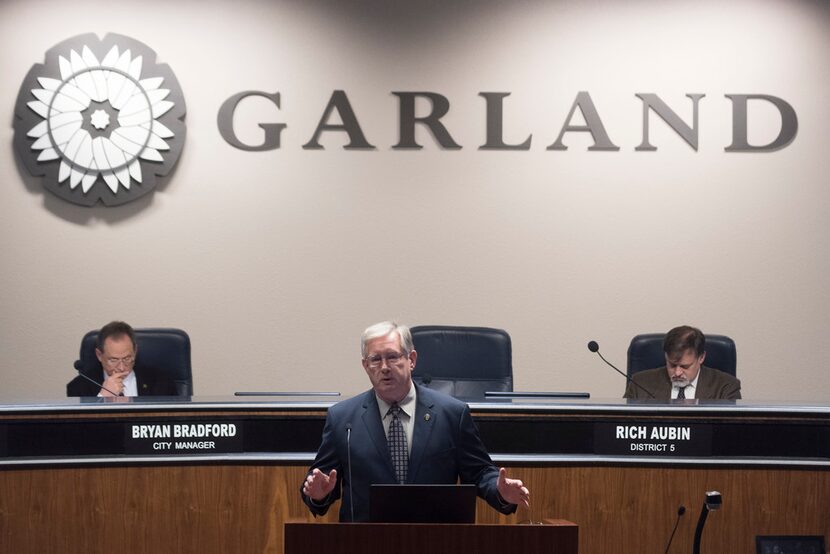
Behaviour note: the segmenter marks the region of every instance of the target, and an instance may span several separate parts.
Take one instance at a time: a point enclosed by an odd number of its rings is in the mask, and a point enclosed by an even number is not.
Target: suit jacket
[[[139,396],[177,396],[178,392],[175,383],[162,372],[154,368],[142,367],[135,367],[134,370],[137,382],[137,388]],[[90,382],[80,376],[77,376],[67,384],[67,397],[97,396],[101,388]],[[101,381],[101,375],[95,380]]]
[[[497,490],[498,469],[493,464],[481,441],[467,405],[456,399],[429,389],[415,385],[417,392],[417,401],[407,483],[424,484],[453,484],[459,481],[477,485],[477,494],[502,513],[513,513],[517,506],[503,502]],[[337,484],[331,494],[318,505],[302,494],[303,500],[314,515],[324,515],[334,501],[342,497],[339,517],[341,521],[352,521],[349,493],[353,493],[354,521],[366,521],[369,517],[369,490],[371,484],[392,484],[397,483],[374,391],[370,390],[362,394],[338,403],[329,409],[320,447],[315,460],[309,471],[318,468],[325,473],[337,469]],[[351,425],[351,483],[348,468],[347,423]]]
[[[701,366],[695,397],[697,399],[707,400],[712,399],[727,399],[732,400],[741,398],[740,381],[736,378],[722,371],[704,366]],[[672,384],[665,366],[663,367],[637,372],[632,376],[632,380],[654,394],[656,399],[668,401],[671,397]],[[650,398],[647,393],[629,382],[623,398],[643,399]]]

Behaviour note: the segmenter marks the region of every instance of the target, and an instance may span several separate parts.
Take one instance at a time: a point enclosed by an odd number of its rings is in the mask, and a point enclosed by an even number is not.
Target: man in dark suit
[[[664,340],[663,348],[666,362],[666,366],[635,373],[631,379],[641,387],[628,383],[624,398],[651,398],[645,391],[649,391],[659,400],[682,399],[741,399],[740,381],[727,373],[702,365],[705,359],[705,337],[700,330],[689,326],[680,326],[669,331]]]
[[[409,329],[393,322],[383,322],[365,329],[361,343],[363,366],[373,386],[371,390],[337,404],[329,409],[320,447],[301,490],[304,501],[314,515],[324,515],[332,503],[342,496],[340,521],[366,521],[369,517],[369,489],[371,484],[415,483],[422,484],[453,484],[458,481],[475,484],[479,495],[497,510],[507,514],[514,512],[519,503],[529,507],[529,492],[520,480],[507,478],[505,468],[496,468],[485,450],[466,404],[453,398],[414,384],[411,377],[417,358]]]
[[[67,386],[67,396],[98,396],[102,397],[121,396],[173,396],[178,394],[174,382],[159,371],[148,367],[137,369],[135,365],[138,352],[133,329],[126,322],[114,321],[104,326],[97,335],[96,356],[101,364],[103,384],[102,388],[78,375]]]

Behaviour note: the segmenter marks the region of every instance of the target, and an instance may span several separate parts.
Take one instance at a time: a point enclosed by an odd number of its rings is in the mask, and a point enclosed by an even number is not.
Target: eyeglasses
[[[382,355],[376,354],[366,357],[365,359],[369,367],[375,369],[382,367],[384,359],[389,366],[398,365],[403,359],[407,358],[407,354],[399,352],[392,352]]]
[[[115,367],[122,363],[125,366],[130,366],[134,363],[135,359],[135,355],[131,355],[121,358],[115,358],[113,357],[105,358],[106,363],[110,366]]]

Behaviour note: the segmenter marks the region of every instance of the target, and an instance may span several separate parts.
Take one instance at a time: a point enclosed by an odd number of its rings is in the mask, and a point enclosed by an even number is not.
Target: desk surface
[[[73,544],[76,551],[104,551],[111,547],[110,537],[87,530],[108,528],[134,551],[264,552],[283,553],[283,521],[313,520],[300,500],[299,486],[318,446],[327,409],[336,399],[328,397],[200,397],[189,399],[0,399],[0,552],[59,551]],[[527,484],[534,494],[532,508],[506,517],[480,504],[476,522],[506,524],[549,517],[565,517],[579,524],[579,551],[597,554],[662,551],[680,503],[695,513],[706,490],[719,490],[724,496],[724,507],[709,519],[702,552],[751,552],[756,534],[830,534],[830,403],[742,402],[660,404],[648,401],[518,399],[471,403],[473,416],[493,459]],[[691,549],[695,519],[687,515],[676,532],[675,551]],[[154,443],[217,443],[214,449],[153,450]],[[229,437],[173,438],[177,424],[191,433],[207,427]],[[646,450],[644,445],[675,447],[677,451]],[[154,439],[166,429],[172,437]],[[134,431],[150,438],[132,438]],[[334,507],[327,520],[337,517]]]
[[[298,410],[325,409],[347,397],[327,395],[280,393],[275,395],[167,397],[101,398],[94,397],[80,398],[12,398],[0,396],[0,415],[4,412],[25,413],[70,411],[74,412],[111,410],[122,411],[162,410],[166,411],[193,410],[244,410],[267,409]],[[472,412],[513,412],[520,413],[546,411],[578,411],[642,413],[738,413],[824,414],[830,417],[830,401],[793,402],[789,401],[711,400],[684,400],[665,402],[653,400],[546,398],[533,397],[529,398],[496,398],[483,401],[468,401]]]
[[[679,464],[792,466],[830,468],[830,403],[804,404],[781,402],[719,401],[675,401],[668,403],[649,401],[520,398],[469,403],[484,443],[498,464],[570,463]],[[0,401],[0,466],[29,465],[152,463],[267,462],[311,463],[318,448],[327,409],[339,399],[314,396],[284,396],[280,397],[84,398]]]

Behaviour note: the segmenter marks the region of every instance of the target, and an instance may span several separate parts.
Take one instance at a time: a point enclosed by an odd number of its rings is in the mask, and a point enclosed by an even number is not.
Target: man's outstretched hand
[[[303,487],[303,494],[315,501],[319,502],[326,498],[333,490],[337,482],[337,471],[334,469],[327,475],[316,467],[307,477]]]
[[[497,486],[498,491],[501,496],[507,503],[514,504],[520,504],[529,507],[529,490],[526,488],[521,480],[508,478],[506,469],[502,467],[499,471]]]

